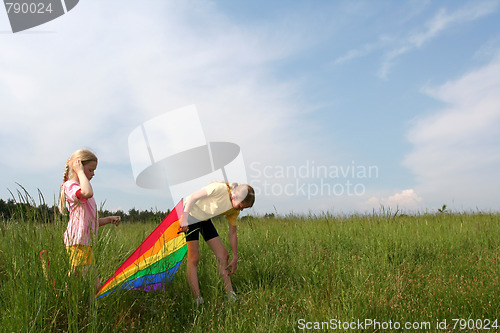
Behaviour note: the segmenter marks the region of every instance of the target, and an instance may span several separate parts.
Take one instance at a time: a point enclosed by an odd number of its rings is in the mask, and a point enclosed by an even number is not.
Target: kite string
[[[52,273],[50,269],[50,265],[49,254],[47,250],[42,250],[39,254],[40,258],[42,262],[42,267],[43,273],[46,279],[48,279],[48,275],[50,274],[50,280],[53,286],[55,292],[55,281],[54,281]],[[43,257],[43,255],[45,252],[46,258]],[[48,274],[47,272],[48,270]]]

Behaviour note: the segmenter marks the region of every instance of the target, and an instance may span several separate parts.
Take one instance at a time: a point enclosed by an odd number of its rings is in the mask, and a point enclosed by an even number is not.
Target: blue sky
[[[5,12],[0,12],[0,150],[0,198],[8,199],[19,183],[35,194],[38,188],[52,204],[62,180],[64,162],[75,149],[88,146],[99,156],[99,166],[93,182],[97,202],[105,202],[106,209],[168,209],[174,204],[168,191],[142,189],[135,184],[129,157],[127,137],[139,124],[174,109],[195,103],[208,141],[231,141],[241,146],[249,181],[259,194],[251,213],[327,212],[340,213],[379,211],[380,206],[412,212],[435,211],[444,204],[456,211],[499,210],[500,160],[500,93],[500,1],[248,1],[159,1],[95,3],[82,0],[72,11],[54,21],[13,35]]]

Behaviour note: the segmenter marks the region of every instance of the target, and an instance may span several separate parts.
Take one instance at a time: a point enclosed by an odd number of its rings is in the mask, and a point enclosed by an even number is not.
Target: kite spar
[[[175,274],[187,251],[187,247],[184,233],[178,233],[178,229],[180,224],[178,212],[183,212],[183,201],[181,200],[177,205],[157,227],[116,271],[98,291],[96,298],[100,298],[105,296],[114,291],[122,289],[130,289],[148,291],[157,290],[164,287],[167,283],[171,282]]]

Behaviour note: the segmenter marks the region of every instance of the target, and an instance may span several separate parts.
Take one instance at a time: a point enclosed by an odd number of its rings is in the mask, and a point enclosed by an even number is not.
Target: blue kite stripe
[[[117,290],[122,289],[134,289],[136,290],[147,289],[147,285],[161,283],[167,283],[171,282],[182,261],[179,261],[175,266],[164,272],[156,274],[143,276],[130,281],[127,281],[117,287],[119,288],[114,288],[96,298],[97,299],[101,298]]]
[[[120,289],[136,289],[140,290],[141,288],[151,284],[166,282],[171,282],[177,270],[181,263],[182,262],[178,262],[175,266],[166,271],[160,273],[149,275],[142,276],[130,281],[127,281],[122,284]]]

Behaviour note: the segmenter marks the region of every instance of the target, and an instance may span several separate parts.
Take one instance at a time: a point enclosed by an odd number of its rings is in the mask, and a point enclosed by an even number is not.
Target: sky
[[[82,1],[68,13],[48,23],[13,34],[5,10],[0,12],[0,199],[16,198],[21,185],[38,201],[38,190],[50,206],[57,200],[66,161],[76,148],[91,148],[100,160],[92,183],[97,203],[109,210],[167,210],[175,205],[168,189],[143,189],[136,184],[131,165],[128,138],[133,130],[149,120],[185,106],[196,105],[206,140],[231,142],[240,145],[248,181],[258,194],[250,214],[344,214],[386,211],[414,213],[435,212],[445,204],[452,211],[500,211],[500,23],[500,1],[211,1]]]

